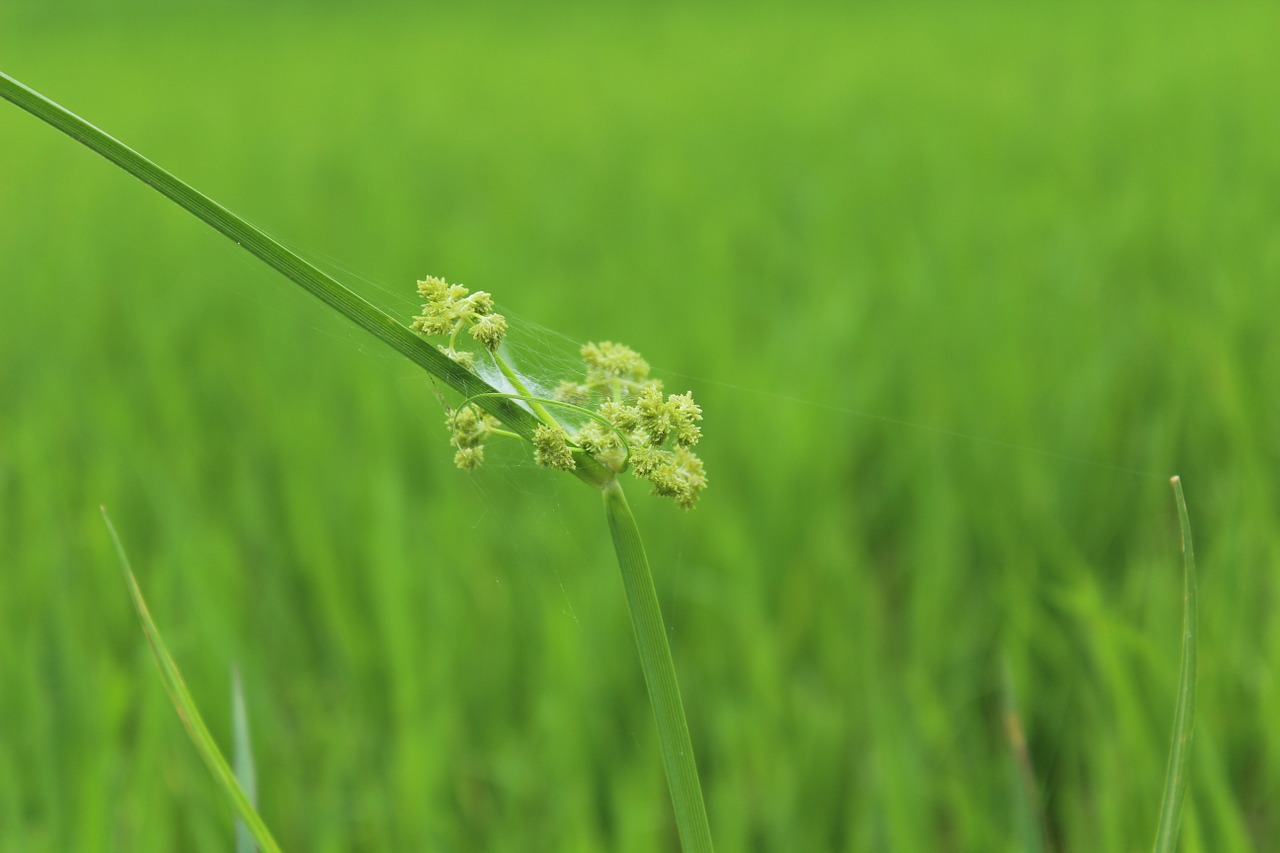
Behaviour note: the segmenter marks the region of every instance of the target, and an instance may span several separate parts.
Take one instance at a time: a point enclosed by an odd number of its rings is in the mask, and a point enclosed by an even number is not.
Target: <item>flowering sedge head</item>
[[[451,443],[457,450],[455,461],[459,468],[474,471],[484,460],[484,443],[499,425],[495,418],[472,405],[465,405],[459,409],[450,411],[446,419],[451,432]]]
[[[430,277],[418,282],[418,293],[423,299],[422,313],[412,319],[411,328],[425,335],[436,337],[448,336],[448,345],[438,345],[442,353],[471,370],[474,366],[474,354],[457,348],[458,334],[465,329],[488,352],[495,353],[507,331],[507,322],[501,314],[495,313],[492,297],[484,291],[471,292],[463,285],[447,283],[443,278]]]
[[[616,473],[629,465],[634,474],[652,483],[654,493],[674,500],[685,509],[692,508],[707,482],[702,462],[691,449],[701,439],[701,408],[693,401],[691,393],[663,395],[660,381],[648,379],[649,365],[634,351],[622,345],[608,342],[584,345],[581,352],[586,374],[583,382],[561,384],[558,394],[604,398],[595,411],[608,425],[593,420],[575,434],[576,443]]]
[[[541,466],[563,470],[576,469],[575,454],[587,454],[615,475],[628,469],[651,484],[655,494],[671,498],[686,509],[693,507],[707,483],[703,465],[692,449],[701,438],[702,411],[689,393],[664,395],[660,381],[649,378],[650,366],[635,350],[613,342],[590,343],[581,348],[582,376],[562,381],[551,400],[533,396],[498,350],[508,328],[506,318],[495,312],[492,296],[430,276],[417,284],[424,302],[421,314],[413,319],[412,329],[428,336],[448,337],[447,344],[438,345],[443,354],[474,371],[476,354],[459,346],[459,336],[464,329],[510,381],[517,392],[508,396],[524,401],[542,422],[529,437],[535,461]],[[484,461],[484,441],[494,434],[510,435],[493,416],[479,410],[473,398],[448,416],[457,465],[472,470]],[[568,426],[575,411],[582,426]],[[552,416],[552,410],[567,415],[564,421]]]

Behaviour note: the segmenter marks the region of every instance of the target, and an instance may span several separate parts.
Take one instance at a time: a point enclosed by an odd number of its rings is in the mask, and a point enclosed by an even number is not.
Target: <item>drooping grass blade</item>
[[[262,850],[268,853],[280,853],[280,848],[231,770],[204,722],[194,699],[187,688],[176,663],[169,653],[158,628],[151,616],[119,536],[103,506],[102,514],[115,546],[135,608],[161,674],[166,689],[194,745],[222,789]]]
[[[256,810],[258,804],[257,789],[257,780],[250,736],[248,715],[239,667],[233,666],[231,674],[232,697],[233,745],[234,774],[250,803]],[[253,834],[242,818],[236,816],[236,853],[257,853],[258,849]]]

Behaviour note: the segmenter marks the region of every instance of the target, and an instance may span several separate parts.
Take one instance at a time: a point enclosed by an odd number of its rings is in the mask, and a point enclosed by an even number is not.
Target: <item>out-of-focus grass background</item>
[[[1280,847],[1279,628],[1280,222],[1280,12],[1262,6],[838,5],[476,6],[465,12],[405,6],[211,5],[199,12],[140,2],[112,9],[21,2],[0,8],[0,65],[307,252],[407,320],[415,279],[432,272],[494,293],[508,312],[577,340],[616,339],[642,350],[674,390],[692,389],[704,407],[710,491],[689,515],[632,489],[668,620],[720,850],[1030,850],[1042,831],[1055,851],[1133,851],[1150,845],[1161,789],[1178,665],[1181,565],[1168,475],[1184,476],[1202,564],[1201,702],[1183,850],[1264,851]],[[598,498],[575,481],[509,460],[473,477],[453,469],[439,405],[425,377],[161,198],[9,105],[0,108],[0,850],[230,850],[230,816],[179,725],[150,659],[97,510],[106,503],[125,538],[155,613],[220,739],[229,743],[228,668],[243,667],[267,818],[288,850],[647,851],[675,846],[656,739]],[[1038,792],[1023,787],[1001,714],[1012,700],[1025,729]]]

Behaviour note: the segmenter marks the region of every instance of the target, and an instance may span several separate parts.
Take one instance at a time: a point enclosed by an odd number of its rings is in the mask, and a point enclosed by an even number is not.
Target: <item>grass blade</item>
[[[258,804],[257,781],[250,736],[248,716],[239,666],[233,666],[231,676],[232,694],[233,747],[234,774],[251,806],[256,809]],[[236,853],[257,853],[258,849],[251,831],[242,819],[237,815],[235,824],[236,830]]]
[[[1171,853],[1175,850],[1188,781],[1189,750],[1193,727],[1197,673],[1197,596],[1195,563],[1189,518],[1180,479],[1177,475],[1171,479],[1178,511],[1184,561],[1184,605],[1182,649],[1178,693],[1171,746],[1154,853]]]
[[[1015,689],[1009,660],[1004,659],[1001,669],[1001,714],[1006,741],[1011,757],[1011,776],[1010,787],[1015,827],[1020,849],[1026,853],[1043,853],[1047,849],[1044,820],[1042,814],[1041,799]]]
[[[115,546],[136,609],[168,693],[190,737],[202,758],[263,851],[267,853],[280,853],[280,848],[235,777],[200,715],[197,705],[187,688],[176,663],[169,653],[161,635],[150,614],[120,539],[104,507],[102,514]]]
[[[398,321],[251,224],[89,122],[0,71],[0,95],[80,143],[143,182],[236,243],[317,298],[406,357],[458,392],[498,418],[508,429],[529,440],[540,422],[534,415],[449,358]],[[591,458],[583,455],[574,474],[592,485],[600,486],[609,478],[603,468]]]
[[[658,728],[665,769],[673,801],[677,827],[684,853],[711,853],[713,846],[694,754],[663,620],[642,540],[620,485],[615,479],[604,488],[605,509],[621,571],[644,675]]]

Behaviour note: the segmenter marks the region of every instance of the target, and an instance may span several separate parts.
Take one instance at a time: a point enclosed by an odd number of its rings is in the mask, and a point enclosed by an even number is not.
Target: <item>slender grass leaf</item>
[[[1006,741],[1011,757],[1011,774],[1010,787],[1016,834],[1019,841],[1019,849],[1029,853],[1044,853],[1046,848],[1045,827],[1043,819],[1039,789],[1031,759],[1009,662],[1006,658],[1001,665],[1001,714]]]
[[[250,736],[248,716],[239,666],[233,666],[231,670],[234,773],[250,804],[256,809],[258,805],[257,779]],[[251,831],[242,818],[236,815],[236,853],[257,853],[258,849]]]
[[[204,722],[194,699],[187,688],[176,663],[169,653],[158,628],[152,619],[120,538],[104,506],[102,513],[118,554],[135,608],[161,674],[166,689],[193,743],[214,777],[257,842],[266,853],[280,853],[280,849],[270,832],[231,770]]]
[[[606,513],[621,571],[644,675],[657,724],[665,769],[673,801],[678,831],[684,853],[711,853],[713,846],[693,749],[658,599],[641,537],[620,484],[615,479],[603,489]]]
[[[1179,518],[1184,564],[1184,605],[1181,662],[1172,738],[1158,828],[1154,849],[1155,853],[1171,853],[1175,851],[1188,782],[1188,767],[1195,706],[1198,650],[1196,569],[1189,518],[1180,478],[1175,476],[1171,481],[1174,490]]]

